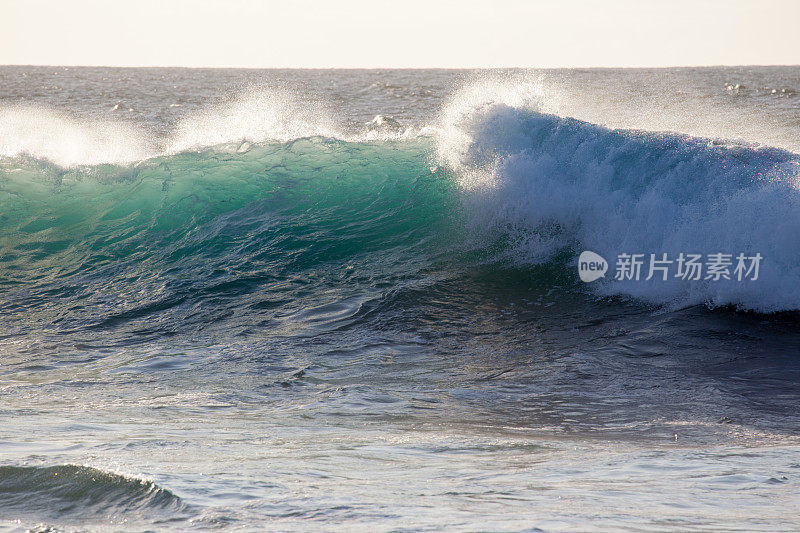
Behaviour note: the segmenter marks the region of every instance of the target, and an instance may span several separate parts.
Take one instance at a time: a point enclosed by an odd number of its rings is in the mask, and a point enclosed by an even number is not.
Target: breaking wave
[[[594,288],[601,293],[632,296],[654,303],[681,306],[705,303],[765,311],[797,309],[800,303],[800,156],[789,151],[739,142],[692,137],[685,134],[613,129],[544,112],[545,104],[536,90],[520,91],[507,87],[502,91],[481,92],[473,87],[444,110],[446,124],[439,145],[439,157],[446,162],[463,191],[474,231],[502,234],[510,244],[505,253],[509,260],[524,264],[546,262],[566,251],[574,255],[589,249],[612,261],[621,253],[666,254],[674,259],[680,253],[759,253],[765,258],[758,281],[745,283],[733,279],[717,281],[653,280],[601,280]]]
[[[473,85],[454,95],[436,123],[417,129],[401,127],[395,120],[379,116],[360,132],[344,132],[323,108],[285,95],[258,93],[183,120],[168,137],[157,138],[128,125],[84,122],[52,111],[21,107],[0,110],[0,205],[2,209],[0,268],[6,291],[23,286],[34,307],[38,287],[42,298],[66,287],[97,317],[153,312],[192,300],[222,283],[246,289],[267,281],[279,284],[302,274],[323,283],[341,283],[343,270],[358,268],[361,280],[382,287],[422,273],[426,266],[450,261],[454,271],[473,260],[503,268],[555,263],[574,272],[576,255],[587,248],[611,260],[621,253],[760,253],[764,258],[759,281],[599,281],[589,287],[601,295],[622,295],[668,306],[729,305],[765,312],[800,309],[800,156],[786,150],[671,133],[618,130],[547,112],[546,99],[533,83]],[[79,289],[92,278],[92,289]]]

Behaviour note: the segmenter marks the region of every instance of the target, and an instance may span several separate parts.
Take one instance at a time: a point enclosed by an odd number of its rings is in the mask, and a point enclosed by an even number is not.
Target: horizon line
[[[628,70],[661,69],[716,68],[786,67],[800,67],[800,63],[796,64],[763,63],[751,64],[714,64],[692,65],[632,66],[481,66],[463,66],[453,67],[431,66],[365,66],[341,66],[337,67],[307,66],[292,67],[288,66],[197,66],[175,65],[114,65],[92,64],[37,64],[10,63],[0,64],[0,68],[5,67],[73,68],[117,68],[192,69],[243,70],[466,70],[594,70],[626,69]]]

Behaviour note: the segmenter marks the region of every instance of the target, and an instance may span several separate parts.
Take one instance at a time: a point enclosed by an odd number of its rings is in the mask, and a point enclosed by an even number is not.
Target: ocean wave
[[[150,327],[185,328],[256,309],[253,315],[283,314],[325,304],[325,296],[337,293],[341,287],[368,285],[386,287],[410,278],[449,246],[447,227],[457,203],[456,187],[443,170],[429,164],[432,147],[429,140],[354,143],[315,137],[287,142],[256,145],[244,151],[222,152],[216,149],[165,156],[134,165],[64,168],[34,160],[0,161],[2,221],[0,225],[0,285],[8,297],[0,305],[9,322],[43,330],[54,328],[102,328],[139,322]],[[70,309],[60,313],[54,297]]]
[[[28,108],[0,114],[3,139],[0,242],[6,252],[0,260],[10,282],[82,283],[88,274],[103,272],[109,279],[96,282],[105,291],[93,314],[128,316],[133,294],[143,295],[133,309],[163,308],[203,293],[206,286],[233,282],[225,271],[237,271],[247,280],[267,268],[286,277],[333,264],[379,261],[379,266],[362,263],[366,278],[385,285],[381,270],[402,277],[399,269],[427,263],[420,254],[463,264],[464,257],[518,267],[563,261],[589,249],[612,261],[618,254],[759,253],[764,257],[759,281],[602,280],[588,286],[598,294],[628,296],[664,306],[725,305],[765,312],[800,309],[800,155],[780,149],[681,134],[614,129],[551,113],[548,95],[538,84],[518,81],[474,83],[455,95],[434,124],[426,128],[406,128],[389,117],[378,116],[360,132],[342,132],[324,108],[286,94],[252,92],[230,104],[186,117],[168,137],[146,141],[139,131],[103,124],[89,124]],[[388,265],[370,252],[406,260]],[[75,166],[75,162],[114,162],[118,165]],[[38,116],[31,128],[19,117]],[[118,304],[108,294],[119,292]]]
[[[186,505],[176,495],[150,481],[126,476],[86,466],[67,464],[52,466],[0,466],[0,494],[2,498],[2,510],[6,517],[10,516],[36,520],[62,520],[71,517],[87,520],[95,518],[120,522],[131,515],[152,519],[154,514],[164,513],[168,515],[186,510]]]

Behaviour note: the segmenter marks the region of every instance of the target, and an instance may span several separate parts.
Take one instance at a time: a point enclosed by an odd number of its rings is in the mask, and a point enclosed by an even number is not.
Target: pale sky
[[[529,67],[664,66],[767,64],[800,64],[800,0],[522,0],[453,1],[449,0],[331,0],[325,1],[203,0],[0,0],[0,64],[143,66],[284,67]]]

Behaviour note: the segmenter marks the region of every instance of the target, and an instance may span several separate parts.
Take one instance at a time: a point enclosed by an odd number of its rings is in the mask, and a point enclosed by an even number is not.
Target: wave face
[[[447,224],[456,198],[453,182],[427,160],[432,151],[430,141],[354,143],[317,137],[250,147],[245,151],[226,152],[222,147],[153,159],[134,165],[63,168],[37,160],[4,160],[2,170],[5,182],[1,203],[4,220],[0,234],[2,285],[8,295],[1,309],[15,318],[11,321],[44,331],[54,328],[99,327],[121,323],[145,324],[160,331],[207,326],[229,315],[244,316],[250,305],[264,313],[309,305],[314,294],[390,286],[412,276],[447,248]]]
[[[63,519],[72,516],[84,520],[96,518],[115,521],[134,515],[145,516],[153,519],[153,514],[181,512],[186,507],[177,496],[149,481],[127,477],[90,467],[67,464],[47,467],[0,466],[0,494],[2,498],[2,511],[5,517],[33,516],[37,519]]]
[[[789,151],[667,133],[613,129],[545,112],[548,104],[535,85],[477,84],[455,95],[432,127],[399,131],[396,121],[376,120],[370,125],[391,123],[391,129],[339,136],[329,119],[313,121],[314,113],[297,114],[284,97],[251,96],[209,112],[182,120],[172,134],[148,143],[123,141],[125,128],[73,123],[39,111],[30,116],[55,126],[50,134],[6,143],[6,157],[0,158],[2,223],[0,230],[2,284],[16,299],[3,307],[44,329],[55,320],[92,326],[182,307],[187,318],[193,306],[248,296],[255,288],[297,283],[314,275],[325,288],[354,277],[367,286],[389,286],[401,279],[424,278],[423,268],[448,263],[454,273],[468,261],[526,268],[553,263],[572,279],[575,258],[584,249],[595,251],[613,262],[618,254],[759,253],[764,256],[759,281],[599,281],[590,287],[599,295],[621,295],[672,307],[706,304],[767,312],[800,309],[800,224],[799,157]],[[65,295],[81,312],[58,317],[49,302],[52,295]],[[295,298],[289,293],[275,299],[272,306]],[[227,301],[218,315],[230,313],[235,305]],[[139,163],[118,163],[148,153]],[[4,118],[19,122],[19,109]]]

